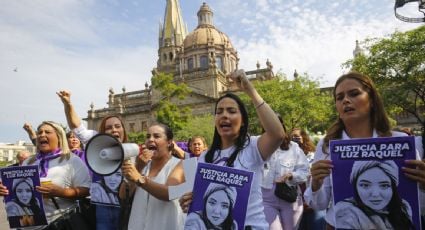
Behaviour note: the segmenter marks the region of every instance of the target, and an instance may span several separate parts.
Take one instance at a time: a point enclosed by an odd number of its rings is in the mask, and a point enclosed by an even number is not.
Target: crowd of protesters
[[[220,97],[215,103],[214,134],[211,144],[206,142],[204,137],[195,135],[189,139],[186,150],[179,147],[174,139],[173,131],[166,124],[154,123],[149,126],[142,152],[132,161],[124,161],[119,169],[111,175],[96,175],[87,163],[84,147],[97,133],[112,135],[120,143],[127,143],[128,139],[124,122],[120,116],[112,114],[102,120],[98,131],[88,130],[82,123],[71,102],[71,92],[64,90],[57,93],[63,105],[70,132],[66,133],[60,124],[50,121],[43,121],[34,132],[30,124],[25,123],[24,127],[37,150],[36,155],[28,157],[26,153],[19,154],[19,162],[16,166],[39,165],[40,178],[48,179],[50,183],[34,186],[25,179],[15,183],[10,189],[0,183],[0,196],[16,193],[15,187],[28,185],[31,193],[37,191],[43,195],[44,209],[48,224],[30,229],[53,229],[64,214],[64,210],[74,209],[82,199],[91,199],[95,217],[90,226],[94,229],[193,229],[225,229],[241,229],[235,221],[227,220],[230,210],[222,217],[223,221],[208,219],[208,209],[187,215],[191,203],[198,194],[187,192],[177,199],[169,199],[169,188],[186,182],[182,160],[194,157],[200,162],[254,172],[245,221],[245,229],[335,229],[339,228],[360,229],[415,229],[410,206],[401,198],[397,190],[399,174],[397,165],[388,161],[355,162],[353,166],[350,181],[356,189],[358,178],[368,178],[366,172],[374,170],[388,180],[390,200],[378,209],[362,199],[361,191],[356,191],[359,195],[348,199],[342,203],[334,204],[333,183],[330,177],[334,166],[329,157],[329,141],[334,140],[346,140],[359,138],[396,137],[412,135],[410,130],[393,131],[379,94],[370,78],[360,73],[352,72],[343,75],[337,80],[333,92],[335,106],[338,117],[315,147],[305,128],[294,127],[289,131],[281,118],[286,114],[276,114],[258,92],[242,70],[238,70],[230,75],[237,89],[248,96],[255,109],[263,131],[261,135],[252,135],[248,133],[250,121],[246,106],[236,94],[228,93]],[[399,172],[409,179],[418,183],[419,207],[425,215],[425,164],[421,137],[416,137],[416,149],[417,159],[407,160]],[[214,194],[224,194],[228,210],[233,209],[236,196],[235,189],[212,184],[203,196],[207,199]],[[276,187],[283,183],[295,190],[294,202],[275,196]],[[23,203],[17,200],[9,209]],[[31,204],[38,208],[40,200]],[[185,223],[186,217],[190,223]]]

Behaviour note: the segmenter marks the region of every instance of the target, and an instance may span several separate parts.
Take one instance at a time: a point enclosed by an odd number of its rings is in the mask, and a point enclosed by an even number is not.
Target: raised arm
[[[173,145],[174,147],[173,151],[178,158],[183,159],[185,159],[185,151],[179,147],[175,141],[173,141]]]
[[[34,145],[36,145],[36,138],[37,138],[36,134],[31,125],[31,124],[26,122],[25,124],[24,122],[23,128],[27,133],[29,138],[33,144]]]
[[[71,93],[68,91],[63,90],[56,93],[60,98],[64,106],[64,109],[68,125],[71,128],[69,129],[74,129],[80,126],[81,124],[81,120],[74,108],[74,107],[71,102]]]
[[[244,70],[241,69],[234,72],[230,76],[235,83],[238,88],[246,93],[250,98],[255,107],[258,116],[262,126],[265,131],[260,137],[258,141],[258,148],[263,159],[264,160],[268,159],[279,146],[283,139],[284,135],[284,131],[282,126],[275,113],[267,103],[263,99],[258,93],[252,84],[247,77]]]

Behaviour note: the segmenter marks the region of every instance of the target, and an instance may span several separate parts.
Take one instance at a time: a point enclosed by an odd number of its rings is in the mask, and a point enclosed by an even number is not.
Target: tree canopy
[[[320,91],[318,82],[310,79],[306,74],[300,75],[294,80],[288,80],[281,74],[277,74],[277,79],[266,81],[259,81],[254,83],[257,90],[262,97],[271,107],[274,111],[281,115],[288,131],[295,127],[300,127],[314,132],[326,130],[331,122],[334,118],[332,98],[328,93]],[[249,99],[245,94],[240,96],[247,106],[250,119],[250,133],[257,134],[261,133],[262,129],[257,117],[255,109]]]
[[[405,32],[396,32],[385,38],[381,38],[367,39],[362,42],[365,52],[359,55],[343,64],[347,68],[366,74],[371,77],[382,95],[387,110],[391,114],[396,114],[402,111],[409,113],[414,116],[424,128],[425,122],[424,116],[425,110],[425,30],[425,26],[418,27],[420,28]]]
[[[175,132],[181,130],[186,124],[188,120],[191,116],[191,110],[189,106],[183,106],[178,104],[177,102],[184,99],[189,95],[190,91],[189,87],[183,83],[176,84],[178,83],[173,82],[173,77],[171,74],[157,73],[152,79],[152,86],[154,90],[160,92],[161,98],[158,103],[154,109],[156,116],[157,121],[166,124]]]
[[[193,117],[193,118],[188,121],[186,125],[182,129],[175,133],[175,139],[177,140],[181,140],[186,141],[193,136],[200,136],[204,137],[209,145],[213,142],[212,141],[214,130],[214,119],[213,115],[209,114],[205,114],[207,115]]]

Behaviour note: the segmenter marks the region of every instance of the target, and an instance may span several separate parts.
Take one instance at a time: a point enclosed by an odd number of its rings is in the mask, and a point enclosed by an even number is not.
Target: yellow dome
[[[227,35],[222,32],[218,30],[213,26],[201,26],[203,27],[199,27],[192,32],[188,35],[186,37],[184,41],[184,48],[185,50],[190,49],[194,46],[205,45],[223,45],[225,49],[226,48],[233,48],[233,47]]]

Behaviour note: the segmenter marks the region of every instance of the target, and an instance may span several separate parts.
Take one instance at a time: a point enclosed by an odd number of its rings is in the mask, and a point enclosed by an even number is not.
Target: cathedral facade
[[[228,36],[216,28],[213,23],[213,10],[204,2],[198,12],[198,27],[188,34],[181,12],[178,0],[167,0],[164,21],[160,26],[158,40],[158,54],[157,65],[152,72],[154,78],[157,72],[172,74],[175,84],[184,82],[191,90],[190,95],[183,100],[172,100],[179,105],[191,107],[193,115],[213,114],[216,99],[225,93],[233,90],[232,85],[227,76],[238,68],[239,57]],[[90,129],[96,129],[104,117],[113,114],[119,114],[123,119],[127,132],[137,132],[146,131],[148,126],[156,121],[154,109],[162,96],[146,83],[145,88],[137,91],[127,92],[124,87],[121,93],[116,94],[111,88],[109,92],[108,108],[94,109],[93,103],[88,113],[86,120]],[[258,62],[256,70],[246,72],[250,80],[266,80],[274,77],[271,64],[268,60],[265,68],[261,70]]]

